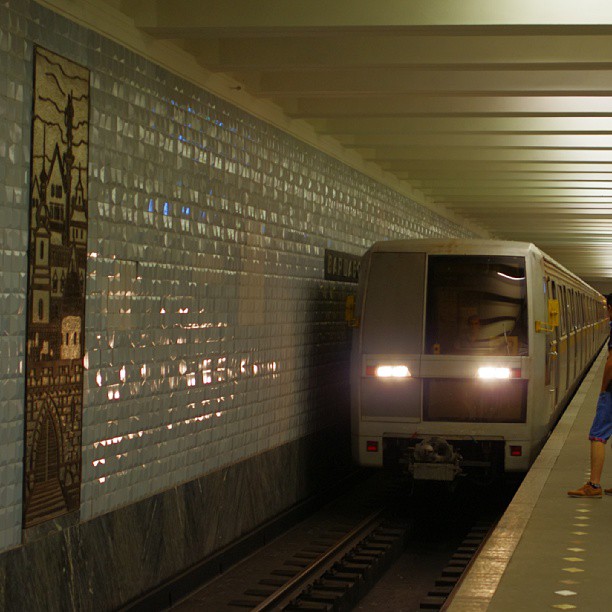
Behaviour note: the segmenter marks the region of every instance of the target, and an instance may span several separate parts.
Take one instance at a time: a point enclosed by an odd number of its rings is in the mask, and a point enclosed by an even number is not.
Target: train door
[[[558,401],[559,369],[558,351],[559,339],[559,327],[557,326],[551,332],[547,334],[546,374],[546,383],[549,395],[550,409],[550,413],[553,414]],[[553,299],[557,299],[556,283],[547,278],[547,295]]]
[[[558,343],[557,349],[558,357],[558,394],[563,397],[567,388],[568,354],[568,326],[566,300],[566,290],[565,286],[557,285],[557,292],[559,303],[559,312],[560,322],[559,320]]]

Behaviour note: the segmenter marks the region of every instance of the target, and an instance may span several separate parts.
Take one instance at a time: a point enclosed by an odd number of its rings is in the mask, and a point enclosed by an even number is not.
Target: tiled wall
[[[86,328],[86,375],[83,420],[83,478],[81,520],[88,519],[326,427],[336,417],[326,404],[346,364],[347,333],[342,318],[346,285],[322,281],[324,248],[360,254],[377,239],[404,237],[469,236],[469,232],[344,165],[111,42],[44,9],[31,0],[7,0],[0,5],[0,361],[0,551],[21,542],[21,510],[28,201],[33,44],[40,44],[91,69],[89,229]],[[331,393],[313,393],[313,389],[327,387]]]

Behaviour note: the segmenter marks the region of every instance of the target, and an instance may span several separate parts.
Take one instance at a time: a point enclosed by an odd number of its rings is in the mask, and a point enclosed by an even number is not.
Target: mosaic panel
[[[83,396],[83,377],[85,282],[87,259],[87,166],[89,99],[89,74],[87,70],[41,47],[36,47],[34,62],[34,95],[32,129],[32,156],[30,194],[30,230],[27,323],[24,526],[29,526],[78,508],[80,501],[81,460],[81,420]]]

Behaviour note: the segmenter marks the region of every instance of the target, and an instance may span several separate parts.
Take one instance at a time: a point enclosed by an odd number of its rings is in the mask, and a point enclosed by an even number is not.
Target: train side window
[[[560,285],[559,289],[560,321],[560,331],[561,335],[567,335],[567,310],[565,294],[565,287]]]
[[[576,330],[580,327],[580,323],[579,302],[577,293],[574,289],[572,292],[573,299],[574,317],[574,324]]]
[[[564,334],[565,316],[563,304],[562,293],[562,287],[556,287],[557,293],[557,297],[559,304],[559,334],[562,335]]]
[[[554,300],[558,300],[558,293],[556,281],[552,280],[550,282],[550,298]],[[559,328],[557,326],[557,332],[560,332]]]
[[[574,299],[574,293],[572,289],[568,289],[567,295],[568,313],[568,328],[570,333],[575,330],[576,320],[575,316]]]

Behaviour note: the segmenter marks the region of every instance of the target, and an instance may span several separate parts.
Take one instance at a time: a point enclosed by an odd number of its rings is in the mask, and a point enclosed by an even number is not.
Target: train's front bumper
[[[528,470],[530,463],[530,448],[528,440],[507,440],[493,436],[483,436],[466,438],[457,436],[441,436],[460,457],[456,463],[462,471],[471,470],[488,469],[498,467],[507,472],[523,472]],[[354,459],[359,465],[375,467],[402,468],[412,462],[411,458],[417,445],[431,437],[425,434],[419,434],[408,437],[388,436],[353,436]],[[429,473],[433,475],[437,472],[441,474],[439,478],[432,477],[431,480],[447,480],[445,474],[449,470],[420,467],[416,470],[422,474]],[[430,463],[443,463],[437,460]]]

